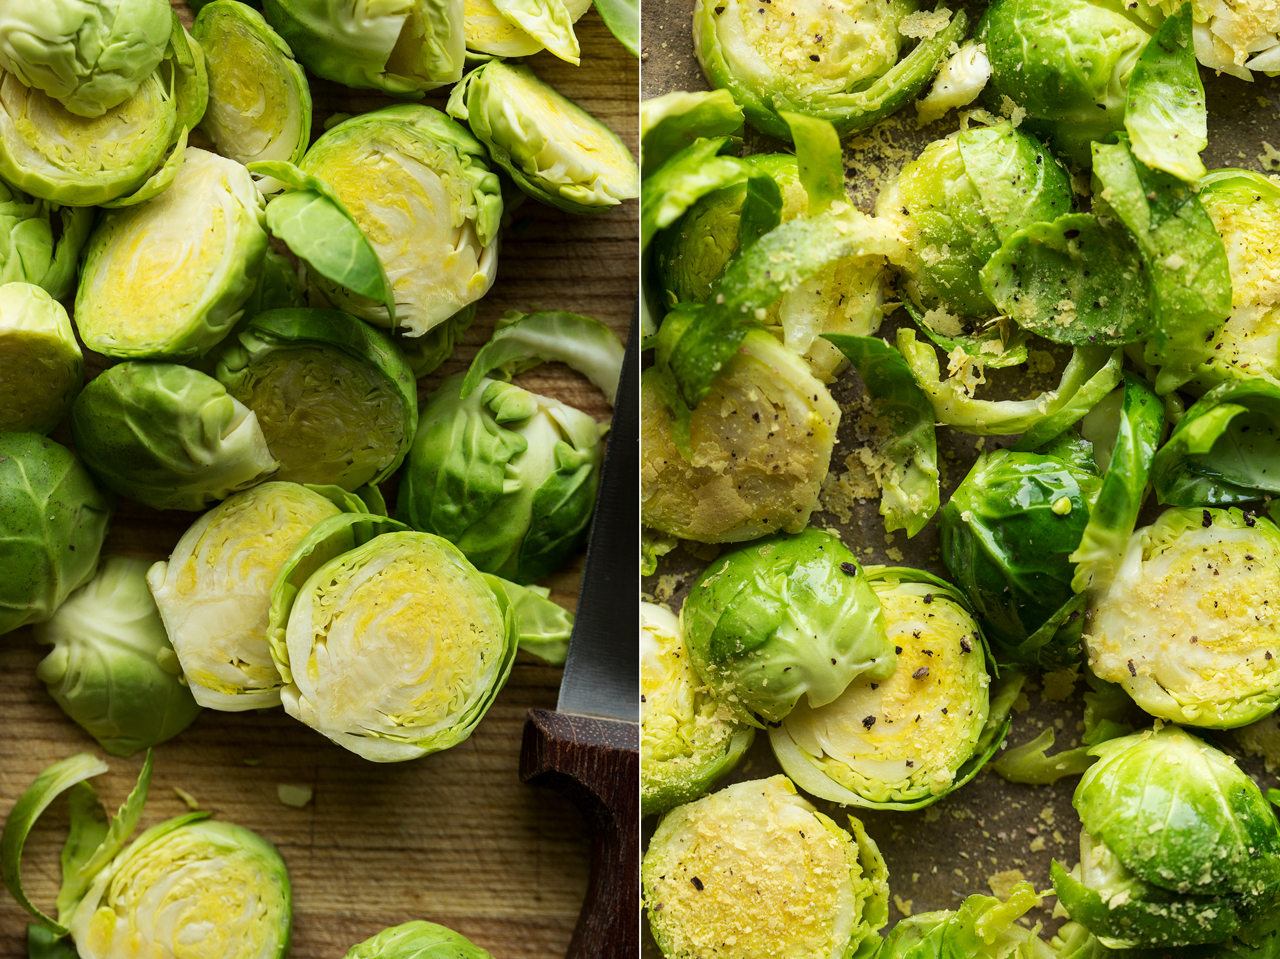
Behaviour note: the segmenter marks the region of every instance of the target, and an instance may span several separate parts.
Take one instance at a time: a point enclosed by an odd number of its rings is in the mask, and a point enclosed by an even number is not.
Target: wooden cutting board
[[[173,789],[182,788],[220,819],[250,828],[276,844],[288,865],[294,892],[294,959],[340,959],[351,946],[389,926],[420,918],[449,925],[501,959],[548,959],[564,955],[586,887],[589,850],[583,819],[561,795],[524,786],[517,777],[520,736],[529,707],[554,708],[561,671],[521,653],[506,687],[471,738],[449,751],[412,762],[384,765],[369,763],[338,747],[277,709],[236,715],[206,710],[187,731],[157,749],[151,796],[142,819],[143,828],[188,810]],[[512,212],[502,238],[497,284],[480,305],[478,319],[447,364],[419,384],[423,397],[446,375],[464,369],[505,309],[559,308],[597,317],[625,336],[637,287],[637,202],[592,217],[576,216],[528,200]],[[112,812],[130,791],[142,760],[106,757],[94,741],[60,711],[34,673],[43,653],[26,628],[0,638],[0,818],[44,767],[75,752],[90,751],[109,760],[111,772],[92,781]],[[577,24],[583,63],[576,68],[543,53],[528,60],[538,75],[610,126],[637,151],[638,60],[619,45],[592,9]],[[157,512],[120,499],[104,552],[164,559],[197,513]],[[24,862],[27,891],[36,903],[51,910],[59,881],[58,854],[68,825],[65,800],[52,806],[30,838]],[[518,383],[607,419],[609,411],[600,393],[576,373],[553,363],[523,375]],[[313,79],[315,137],[334,112],[359,113],[396,101]],[[6,893],[0,892],[0,959],[25,957],[26,915]],[[582,557],[548,581],[558,602],[573,608]],[[276,798],[281,783],[309,786],[315,799],[303,809],[288,808]],[[102,358],[86,354],[91,376],[107,365]],[[173,3],[189,27],[192,18],[184,3]],[[395,477],[382,488],[394,503]],[[52,435],[69,443],[65,425]],[[442,109],[443,96],[426,101]]]

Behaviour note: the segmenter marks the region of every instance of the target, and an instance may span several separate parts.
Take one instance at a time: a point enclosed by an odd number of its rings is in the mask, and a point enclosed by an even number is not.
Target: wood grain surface
[[[338,747],[277,709],[239,714],[205,711],[188,730],[156,750],[155,774],[142,828],[188,810],[173,788],[183,788],[220,819],[251,828],[278,846],[291,872],[295,920],[292,956],[298,959],[340,959],[351,946],[390,925],[423,918],[453,927],[500,959],[547,959],[564,955],[587,887],[590,851],[587,827],[567,797],[519,782],[518,769],[522,729],[529,708],[554,709],[561,671],[521,653],[508,684],[471,738],[447,752],[404,764],[371,764]],[[497,284],[480,304],[477,321],[447,364],[418,385],[423,397],[445,376],[465,368],[503,311],[559,308],[595,316],[625,336],[637,286],[638,207],[634,200],[599,216],[576,216],[528,200],[513,211],[502,238]],[[43,652],[24,628],[0,639],[0,818],[43,767],[80,750],[103,754],[94,741],[60,711],[34,674]],[[583,65],[574,67],[543,53],[528,60],[537,74],[613,128],[636,151],[638,63],[610,34],[593,9],[577,23]],[[197,513],[151,511],[121,498],[104,552],[164,559]],[[31,836],[24,861],[27,889],[35,902],[51,909],[59,880],[58,855],[68,822],[64,800],[54,805]],[[550,363],[519,378],[520,384],[606,418],[609,410],[596,388],[565,367]],[[364,112],[396,101],[313,79],[316,137],[331,114]],[[26,916],[6,893],[0,893],[0,959],[24,957]],[[111,771],[92,781],[111,811],[128,793],[142,763],[107,756]],[[573,608],[581,557],[546,582],[559,602]],[[281,783],[310,786],[315,800],[303,809],[288,808],[276,798]],[[104,358],[85,353],[90,377],[108,365]],[[382,489],[392,504],[397,486],[394,476]],[[173,3],[189,26],[192,18],[184,3]],[[69,445],[65,424],[51,435]],[[442,95],[425,101],[443,108]]]

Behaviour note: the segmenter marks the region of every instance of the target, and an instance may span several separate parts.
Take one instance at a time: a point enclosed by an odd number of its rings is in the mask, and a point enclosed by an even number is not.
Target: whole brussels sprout
[[[130,98],[159,65],[171,36],[173,14],[164,0],[8,0],[0,17],[0,67],[29,87],[33,87],[60,101],[67,110],[80,117],[98,117]]]
[[[395,324],[384,306],[313,277],[333,305],[378,325],[400,327],[410,336],[420,336],[483,296],[492,285],[497,269],[497,232],[503,209],[498,177],[487,167],[485,148],[458,123],[437,110],[418,105],[400,105],[353,117],[327,131],[306,153],[299,166],[329,185],[371,241],[395,288]]]
[[[989,896],[976,895],[967,897],[957,910],[914,914],[901,920],[886,937],[875,959],[948,959],[962,957],[966,959],[1055,959],[1055,951],[1040,938],[1038,922],[1032,929],[1017,924],[1024,914],[1042,903],[1030,881],[1020,881],[1013,888],[1005,902]]]
[[[518,20],[511,15],[519,9],[518,3],[500,0],[465,0],[464,9],[466,46],[467,50],[499,57],[513,58],[530,56],[549,46],[547,40],[562,50],[555,55],[561,56],[561,52],[572,54],[564,59],[577,63],[576,38],[570,28],[566,33],[564,27],[566,20],[570,25],[581,18],[592,5],[591,0],[568,0],[562,3],[565,16],[557,17],[558,23],[527,17]],[[533,6],[551,11],[555,5],[547,3]]]
[[[344,959],[494,959],[491,955],[454,931],[434,923],[418,920],[388,928],[367,940],[352,947]]]
[[[1166,510],[1154,524],[1134,532],[1111,587],[1093,599],[1086,621],[1084,640],[1091,669],[1102,679],[1122,685],[1142,708],[1156,717],[1190,725],[1224,729],[1245,725],[1275,710],[1280,698],[1280,627],[1269,611],[1280,602],[1280,531],[1272,521],[1233,509],[1182,508]]]
[[[269,310],[240,325],[216,352],[216,377],[230,395],[255,413],[272,456],[281,463],[276,479],[300,483],[332,484],[349,491],[382,481],[398,468],[413,442],[418,416],[415,378],[388,335],[343,312],[305,309]]]
[[[804,697],[812,708],[833,703],[859,676],[877,682],[890,678],[896,666],[894,643],[887,637],[883,607],[852,551],[832,534],[811,527],[797,536],[778,536],[750,544],[713,561],[694,584],[681,612],[691,662],[703,682],[741,721],[760,727],[782,721]]]
[[[27,282],[42,287],[56,300],[64,300],[74,287],[79,256],[93,224],[94,211],[81,207],[59,207],[30,196],[0,180],[0,282]]]
[[[89,240],[75,305],[75,322],[87,346],[106,355],[126,358],[193,357],[207,352],[227,335],[256,285],[267,246],[263,201],[248,172],[241,163],[190,147],[173,185],[157,198],[123,210],[110,212],[99,222]],[[209,224],[193,237],[192,223]]]
[[[888,920],[887,868],[879,851],[858,820],[850,816],[851,835],[797,794],[795,787],[784,775],[768,779],[738,783],[666,814],[652,837],[641,867],[643,894],[653,936],[666,959],[688,959],[713,954],[723,959],[756,959],[764,954],[785,959],[822,959],[869,954],[866,945],[878,945],[876,933]]]
[[[1101,743],[1091,750],[1100,759],[1084,773],[1072,799],[1082,821],[1080,863],[1069,872],[1055,860],[1051,869],[1054,889],[1065,912],[1092,932],[1108,948],[1174,947],[1224,942],[1235,935],[1252,942],[1278,928],[1274,909],[1280,898],[1280,824],[1257,786],[1228,756],[1176,726],[1158,728]]]
[[[84,361],[66,310],[42,288],[23,282],[0,284],[0,431],[48,433],[65,417],[83,382]]]
[[[118,556],[107,556],[93,579],[70,595],[49,620],[34,627],[36,641],[54,647],[38,666],[36,673],[60,707],[112,755],[127,756],[170,739],[191,724],[201,711],[183,677],[183,672],[147,586],[147,562]]]
[[[132,362],[115,365],[89,383],[72,406],[71,428],[77,449],[103,485],[155,509],[201,510],[235,492],[263,481],[278,468],[254,413],[232,397],[213,377],[176,364]]]
[[[33,433],[0,433],[0,539],[7,544],[0,560],[0,635],[25,624],[47,620],[72,592],[93,577],[112,510],[112,499],[98,489],[90,475],[70,451],[54,441]]]
[[[649,603],[641,603],[641,806],[643,815],[662,812],[702,795],[714,781],[733,768],[754,739],[755,729],[740,722],[705,689],[691,665],[678,619],[665,608]]]

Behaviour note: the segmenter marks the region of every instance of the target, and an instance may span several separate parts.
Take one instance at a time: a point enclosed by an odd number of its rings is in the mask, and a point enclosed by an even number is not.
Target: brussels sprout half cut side
[[[879,943],[876,933],[888,919],[887,867],[876,846],[857,819],[850,817],[851,835],[801,797],[785,775],[738,783],[666,814],[653,836],[640,868],[643,894],[653,936],[666,959],[692,959],[712,951],[723,959],[750,959],[767,954],[796,959],[821,959],[869,954],[865,946]],[[793,880],[803,875],[804,895],[797,897]]]
[[[0,431],[47,433],[64,419],[83,384],[84,360],[65,308],[41,287],[22,282],[0,284]]]
[[[426,921],[418,920],[388,928],[367,940],[352,947],[344,959],[494,959],[491,955],[461,935],[446,927]]]

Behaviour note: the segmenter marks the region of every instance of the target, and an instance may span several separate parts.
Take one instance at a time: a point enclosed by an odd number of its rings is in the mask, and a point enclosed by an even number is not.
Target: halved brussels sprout
[[[0,284],[0,431],[48,433],[66,416],[83,383],[84,361],[66,310],[41,287],[22,282]]]
[[[350,118],[327,132],[311,147],[300,164],[303,170],[330,185],[373,244],[395,289],[395,324],[384,306],[313,277],[334,305],[378,325],[403,327],[410,336],[420,336],[487,293],[497,273],[497,234],[503,206],[498,179],[485,164],[485,148],[459,124],[441,112],[420,105],[400,105]]]
[[[0,539],[7,544],[0,558],[0,635],[25,624],[49,619],[70,593],[93,577],[112,511],[112,499],[97,488],[90,475],[68,449],[38,434],[0,432]]]
[[[468,50],[499,57],[513,58],[529,56],[548,48],[557,56],[577,64],[579,53],[572,26],[591,6],[591,0],[543,0],[539,3],[521,3],[508,0],[465,0],[464,9],[466,46]],[[535,12],[540,10],[554,14],[539,21]],[[536,16],[522,15],[522,9]]]
[[[216,376],[229,395],[255,412],[272,456],[281,463],[276,479],[302,483],[332,484],[349,491],[381,482],[399,467],[412,443],[418,416],[415,378],[389,336],[348,314],[329,310],[293,309],[265,312],[240,325],[216,353]]]
[[[111,489],[155,509],[201,510],[239,490],[266,480],[277,468],[255,414],[235,399],[213,378],[183,365],[129,361],[109,368],[86,386],[72,406],[71,429],[77,450],[98,479]]]
[[[201,710],[189,689],[147,584],[147,562],[118,556],[106,556],[93,579],[70,595],[49,620],[34,627],[36,642],[54,647],[38,666],[36,673],[60,707],[112,755],[127,756],[170,739],[188,727]]]
[[[204,51],[209,75],[209,106],[201,125],[221,155],[242,163],[277,160],[298,162],[309,145],[312,113],[311,93],[303,69],[294,59],[288,46],[257,11],[236,0],[216,0],[201,10],[191,32]]]
[[[163,357],[188,358],[205,353],[227,335],[256,285],[267,246],[263,202],[248,171],[238,162],[190,147],[173,185],[158,197],[128,209],[109,212],[95,228],[88,243],[75,306],[75,322],[87,347],[110,356],[130,358]],[[192,223],[208,224],[193,236]]]
[[[0,68],[24,83],[60,101],[70,113],[84,117],[98,117],[130,98],[159,65],[171,36],[172,16],[169,5],[160,0],[8,0],[0,24]]]
[[[899,922],[890,932],[875,959],[1008,959],[1055,959],[1055,951],[1039,937],[1040,924],[1028,929],[1017,922],[1030,910],[1042,903],[1030,881],[1016,883],[1005,902],[993,897],[977,895],[967,897],[956,911],[939,911],[912,915]]]
[[[1157,728],[1100,744],[1091,751],[1100,758],[1082,777],[1072,801],[1082,820],[1080,863],[1069,872],[1055,861],[1052,868],[1053,885],[1063,909],[1109,948],[1173,947],[1222,942],[1237,934],[1253,942],[1277,928],[1274,908],[1280,897],[1280,824],[1256,785],[1227,755],[1176,727]]]
[[[362,504],[332,488],[310,488],[293,483],[272,481],[233,495],[199,518],[181,537],[169,559],[152,565],[146,577],[183,672],[197,702],[210,708],[235,711],[279,705],[282,682],[270,655],[268,632],[272,582],[295,548],[318,522],[344,511],[364,511]],[[311,571],[338,553],[315,553],[308,559]]]
[[[494,959],[491,955],[451,929],[434,923],[418,920],[388,928],[367,940],[352,947],[344,959]]]
[[[738,722],[724,705],[718,703],[693,671],[677,617],[664,608],[647,602],[641,604],[641,806],[643,815],[659,813],[699,797],[720,777],[733,768],[754,739],[755,728]]]
[[[903,568],[870,567],[866,574],[882,606],[888,639],[895,645],[896,667],[887,678],[858,675],[836,699],[820,707],[802,701],[769,733],[774,752],[787,775],[809,794],[846,805],[903,810],[922,808],[965,784],[977,774],[1003,740],[1022,677],[1002,685],[1012,694],[991,697],[985,643],[960,591],[926,572]]]
[[[785,959],[824,959],[869,954],[867,947],[879,945],[876,933],[888,920],[887,868],[877,847],[858,820],[850,816],[851,835],[801,797],[786,776],[739,783],[668,813],[654,833],[642,863],[643,894],[653,936],[666,959],[691,959],[712,954],[723,959],[758,959],[762,954]]]
[[[929,82],[951,46],[966,37],[967,15],[940,7],[932,12],[917,11],[914,0],[842,0],[826,3],[764,5],[738,0],[697,0],[693,26],[695,50],[710,86],[728,89],[742,106],[749,122],[768,134],[790,140],[790,130],[780,114],[787,111],[831,121],[842,136],[873,125],[916,97]]]
[[[1270,520],[1234,509],[1186,509],[1168,509],[1154,524],[1134,532],[1112,586],[1094,599],[1087,617],[1084,639],[1091,669],[1102,679],[1122,685],[1144,711],[1160,718],[1196,726],[1227,728],[1245,725],[1275,710],[1280,700],[1280,626],[1268,612],[1280,603],[1280,530]]]
[[[879,683],[889,678],[895,670],[894,643],[888,638],[881,605],[854,553],[832,534],[811,527],[795,537],[779,536],[747,545],[712,562],[693,585],[681,614],[691,661],[700,678],[741,721],[761,728],[782,721],[805,697],[812,708],[833,703],[858,677]]]
[[[471,303],[444,322],[434,327],[424,335],[416,337],[407,336],[397,331],[392,338],[415,377],[420,379],[435,371],[452,355],[458,342],[473,323],[477,312],[477,303]]]
[[[643,100],[641,104],[641,175],[646,178],[673,156],[700,138],[743,135],[744,123],[742,109],[727,90],[709,91],[674,91],[661,96]]]
[[[463,0],[264,0],[263,9],[266,19],[291,48],[295,57],[316,75],[354,88],[382,90],[393,95],[413,97],[462,78],[465,52]]]
[[[60,207],[32,197],[0,180],[0,271],[0,282],[27,282],[43,287],[55,300],[64,300],[74,287],[79,256],[93,223],[94,211],[81,207]],[[57,227],[53,224],[56,213]]]
[[[401,525],[380,517],[349,514],[320,522],[299,545],[279,573],[272,591],[271,648],[276,664],[287,684],[281,693],[285,711],[350,751],[375,762],[396,762],[421,757],[456,745],[469,736],[493,701],[510,672],[517,647],[519,623],[500,579],[479,573],[451,543],[431,534],[412,531],[385,532],[341,553],[308,576],[314,551],[352,544],[362,525],[395,530]]]
[[[528,67],[495,60],[474,69],[453,89],[446,109],[451,116],[468,122],[471,130],[488,148],[492,160],[507,171],[521,190],[535,199],[572,213],[599,213],[639,195],[639,171],[635,160],[619,136],[596,118],[537,78]]]

